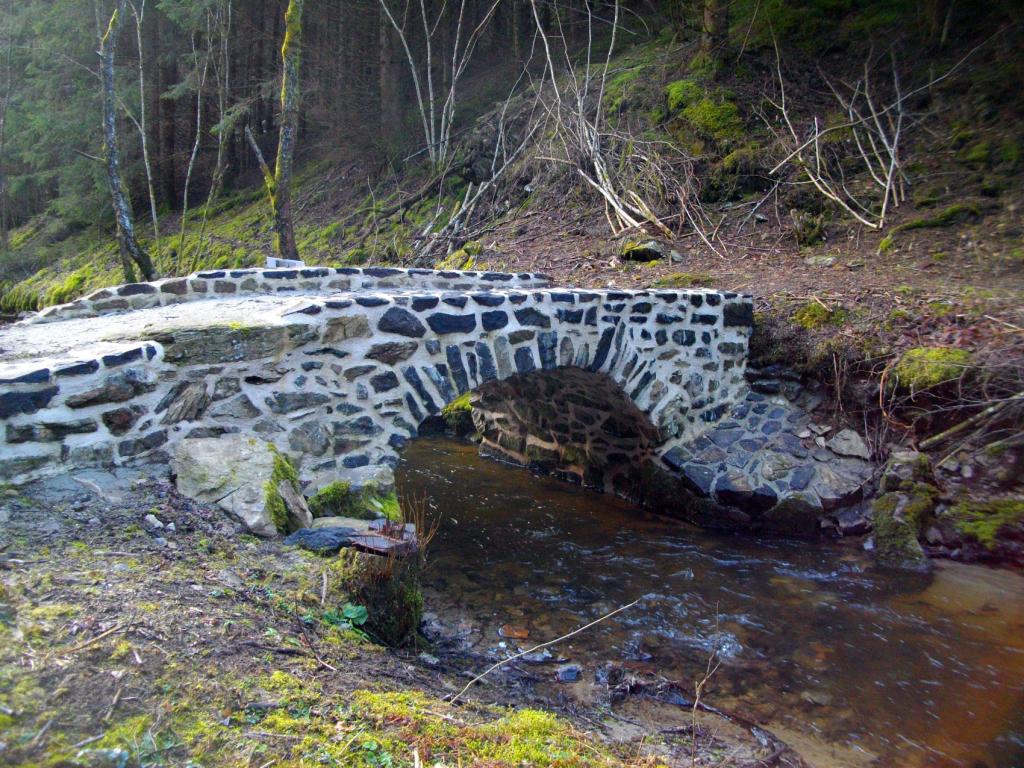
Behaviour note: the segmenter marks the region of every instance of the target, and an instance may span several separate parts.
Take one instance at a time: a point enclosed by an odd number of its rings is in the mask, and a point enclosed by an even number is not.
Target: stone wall
[[[535,287],[541,276],[364,268],[360,270],[242,270],[183,278],[184,294],[164,291],[173,281],[119,287],[52,311],[42,318],[0,332],[0,371],[0,480],[18,481],[71,468],[161,458],[170,445],[186,437],[247,433],[272,442],[300,462],[302,477],[312,488],[338,478],[388,480],[403,444],[417,434],[418,424],[460,394],[490,382],[537,370],[576,368],[607,375],[648,419],[663,442],[693,438],[715,423],[747,392],[743,372],[752,319],[751,298],[720,291],[563,290]],[[53,350],[51,355],[18,360],[19,348]],[[219,280],[235,290],[217,292]]]

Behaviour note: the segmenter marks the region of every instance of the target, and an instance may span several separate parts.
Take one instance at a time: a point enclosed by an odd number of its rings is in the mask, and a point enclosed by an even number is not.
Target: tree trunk
[[[298,260],[299,256],[295,240],[292,213],[291,188],[299,113],[299,70],[301,54],[302,13],[304,0],[289,0],[285,16],[285,33],[281,50],[282,66],[282,79],[280,97],[281,113],[278,146],[275,171],[271,173],[250,130],[246,127],[246,135],[256,155],[262,169],[274,220],[275,250],[279,257]]]
[[[139,245],[136,238],[130,199],[125,191],[121,175],[118,143],[114,65],[117,33],[120,19],[125,12],[126,0],[119,0],[118,7],[112,15],[106,31],[101,38],[99,51],[101,76],[104,137],[107,175],[116,219],[119,244],[125,269],[125,278],[130,281],[135,278],[128,265],[135,263],[145,280],[152,280],[157,276],[148,255]]]
[[[704,0],[702,31],[702,46],[705,52],[717,58],[721,56],[722,51],[728,30],[728,5],[731,0]]]

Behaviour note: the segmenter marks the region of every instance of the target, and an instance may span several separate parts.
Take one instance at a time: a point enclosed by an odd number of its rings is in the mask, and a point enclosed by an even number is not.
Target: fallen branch
[[[620,607],[583,626],[576,629],[571,632],[553,640],[539,644],[527,650],[523,651],[496,663],[469,681],[463,689],[448,700],[453,703],[466,693],[474,684],[495,670],[523,656],[551,646],[576,635],[597,624],[636,605],[639,599]]]
[[[981,421],[995,415],[1008,404],[1017,401],[1024,400],[1024,390],[1012,397],[994,404],[984,409],[973,416],[936,435],[922,441],[919,447],[922,450],[927,450],[962,432]]]

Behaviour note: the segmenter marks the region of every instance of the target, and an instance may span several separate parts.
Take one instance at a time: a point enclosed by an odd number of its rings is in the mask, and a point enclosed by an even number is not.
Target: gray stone
[[[238,378],[232,377],[226,377],[218,380],[215,385],[212,399],[215,401],[223,400],[238,394],[241,390],[240,382]]]
[[[827,443],[827,447],[835,453],[842,456],[847,456],[859,458],[865,460],[870,460],[870,452],[864,441],[858,433],[850,429],[843,429],[831,438]]]
[[[307,454],[315,456],[323,456],[331,446],[332,440],[330,433],[324,425],[318,421],[309,421],[294,429],[289,436],[289,446],[291,450],[301,454]]]
[[[132,368],[123,370],[107,377],[102,384],[87,391],[67,398],[66,403],[70,408],[83,408],[89,406],[101,404],[127,401],[143,393],[153,391],[156,386],[153,376],[145,370]]]
[[[82,419],[70,422],[45,422],[37,424],[16,426],[8,423],[6,429],[6,441],[13,444],[29,442],[55,442],[63,440],[67,435],[92,433],[98,431],[98,425],[94,419]]]
[[[414,354],[419,347],[419,343],[415,341],[407,341],[403,342],[389,342],[373,345],[366,354],[367,358],[379,361],[388,365],[393,365],[406,360]]]
[[[242,520],[250,531],[259,535],[272,536],[278,532],[266,506],[266,485],[273,475],[275,454],[270,445],[254,437],[243,435],[226,435],[219,438],[183,439],[174,446],[171,465],[179,492],[188,497],[202,502],[215,504]]]
[[[319,554],[335,554],[343,547],[348,545],[357,531],[351,528],[338,527],[305,528],[297,530],[291,534],[284,540],[285,544],[297,546]]]
[[[214,418],[249,419],[254,418],[260,415],[260,411],[252,402],[247,395],[243,394],[218,406],[216,406],[209,411],[209,415]]]
[[[307,408],[313,408],[328,402],[330,398],[325,394],[309,392],[277,392],[272,396],[265,398],[265,402],[272,412],[279,414],[285,414]]]
[[[371,336],[368,318],[364,315],[347,315],[328,319],[326,324],[322,339],[325,344],[331,344],[354,338],[362,338]]]
[[[205,382],[193,382],[184,386],[170,404],[166,407],[167,412],[161,423],[174,424],[183,421],[194,421],[201,418],[210,402],[210,398],[207,392]],[[161,411],[158,406],[157,412]]]
[[[288,530],[292,531],[310,527],[313,521],[312,515],[302,495],[298,493],[290,481],[284,479],[277,485],[278,492],[284,502],[288,516]]]
[[[425,336],[426,328],[418,318],[407,310],[397,307],[391,307],[384,314],[378,323],[378,328],[381,332],[398,334],[403,336],[419,338]]]

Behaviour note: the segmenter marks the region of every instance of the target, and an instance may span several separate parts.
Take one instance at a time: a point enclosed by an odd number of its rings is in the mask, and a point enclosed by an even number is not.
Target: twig
[[[453,703],[462,696],[477,682],[495,670],[514,660],[526,655],[550,646],[574,636],[599,623],[636,605],[639,599],[620,607],[583,626],[578,628],[567,634],[550,641],[539,644],[527,650],[523,651],[496,663],[480,674],[475,677],[461,690],[448,700]]]

